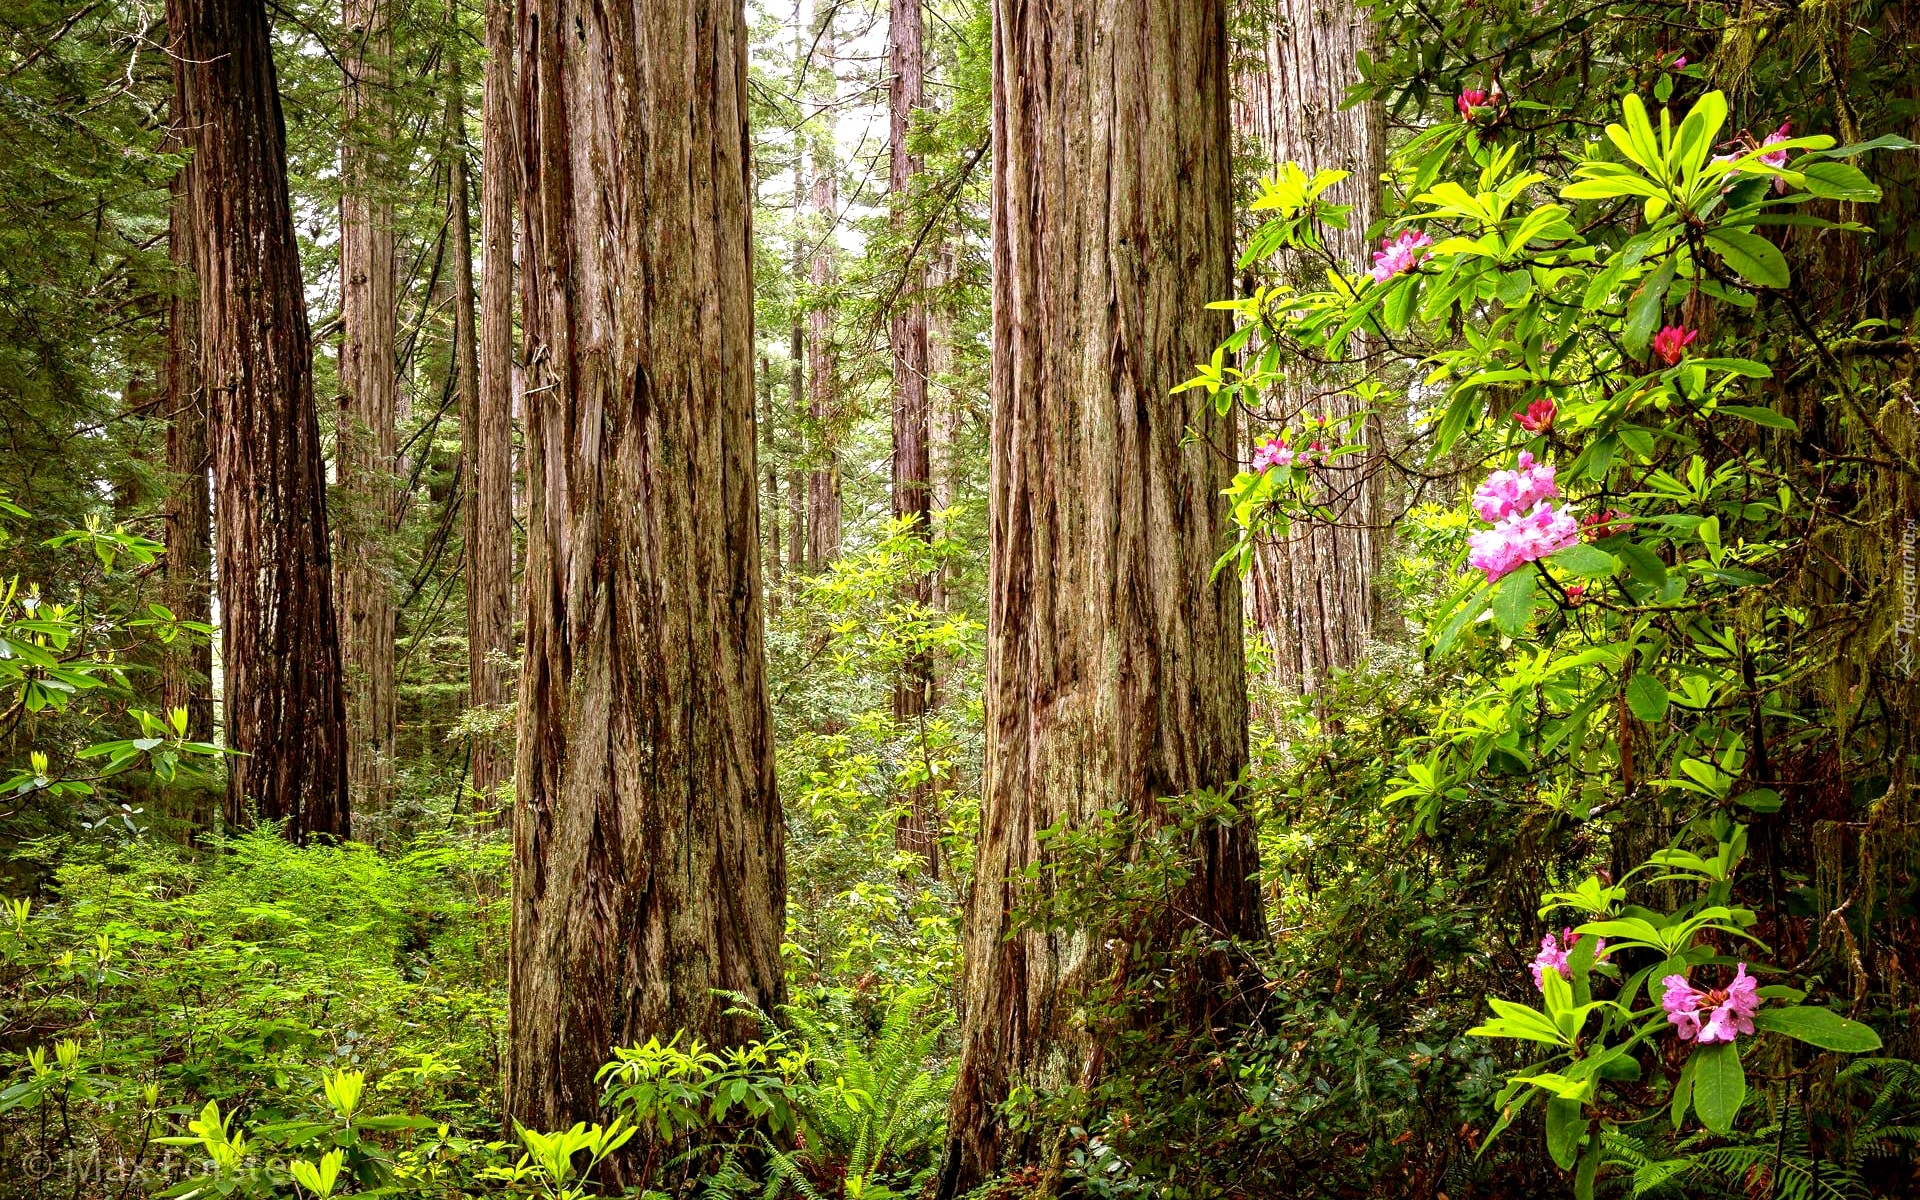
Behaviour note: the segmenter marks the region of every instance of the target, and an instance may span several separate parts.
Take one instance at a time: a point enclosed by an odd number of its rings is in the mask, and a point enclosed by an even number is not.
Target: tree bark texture
[[[822,572],[841,554],[842,500],[837,442],[841,424],[835,344],[835,306],[829,297],[837,279],[837,231],[838,207],[836,127],[833,106],[837,100],[837,51],[832,23],[838,8],[829,5],[815,18],[824,23],[814,48],[824,64],[814,98],[818,108],[812,152],[812,205],[815,240],[809,273],[813,295],[809,315],[807,376],[810,385],[809,418],[815,435],[814,462],[809,474],[807,523],[809,571]]]
[[[468,606],[469,706],[493,709],[508,702],[514,650],[512,576],[513,530],[512,425],[513,397],[513,225],[514,181],[518,172],[513,108],[513,8],[505,2],[487,5],[483,36],[486,49],[482,99],[481,272],[476,386],[463,396],[465,524]],[[471,773],[473,790],[486,802],[511,775],[511,755],[484,738],[473,749]]]
[[[176,289],[169,300],[165,395],[167,420],[166,463],[169,481],[164,508],[165,570],[165,604],[179,619],[203,623],[212,622],[212,514],[208,484],[207,396],[200,371],[199,301],[194,283],[195,241],[189,179],[184,168],[170,183],[169,250]],[[186,735],[195,741],[210,741],[214,735],[211,642],[182,639],[166,649],[162,662],[162,702],[166,711],[187,710]],[[184,70],[176,52],[173,111],[177,115],[168,137],[171,149],[187,145],[177,114],[184,112]]]
[[[311,342],[286,176],[285,137],[264,5],[258,0],[172,0],[168,14],[183,80],[182,126],[191,156],[186,172],[193,216],[202,370],[208,397],[222,631],[226,742],[241,754],[230,766],[227,818],[285,820],[292,837],[349,834],[339,648],[333,603],[324,470],[311,376]]]
[[[643,0],[610,8],[576,0],[518,0],[523,316],[529,377],[524,400],[527,487],[526,652],[520,685],[507,1114],[533,1128],[557,1129],[599,1113],[595,1072],[615,1047],[684,1031],[712,1045],[756,1037],[756,1022],[724,1016],[734,991],[769,1013],[782,1000],[783,824],[776,793],[764,656],[753,377],[753,287],[749,224],[746,33],[738,0]]]
[[[897,521],[912,521],[912,535],[930,541],[932,512],[928,374],[928,324],[923,298],[925,271],[909,262],[889,324],[892,361],[892,433],[891,486],[892,516]],[[921,0],[892,0],[889,25],[890,193],[896,234],[909,224],[909,197],[924,164],[908,145],[915,113],[924,103]],[[897,847],[921,856],[930,874],[939,875],[938,819],[931,784],[924,781],[908,789],[905,812],[895,831]],[[929,706],[932,678],[926,656],[912,656],[902,663],[892,698],[892,715],[897,726],[918,732]],[[901,599],[924,606],[932,601],[932,578],[918,575],[908,581]]]
[[[348,732],[347,765],[350,803],[361,814],[384,811],[391,783],[395,719],[395,645],[397,613],[392,594],[391,542],[398,512],[397,467],[394,240],[386,143],[391,135],[390,107],[386,93],[391,41],[387,0],[342,0],[344,73],[340,224],[342,339],[339,360],[340,391],[335,460],[343,511],[338,516],[338,605]]]
[[[1310,173],[1321,168],[1350,172],[1328,195],[1333,202],[1354,205],[1347,230],[1327,229],[1327,250],[1336,260],[1361,265],[1371,260],[1366,230],[1379,216],[1385,141],[1382,112],[1377,102],[1341,108],[1347,87],[1358,80],[1357,54],[1375,51],[1374,31],[1364,9],[1353,3],[1328,4],[1325,0],[1256,0],[1263,50],[1261,67],[1243,74],[1234,113],[1238,127],[1253,138],[1268,163],[1299,162]],[[1256,624],[1269,643],[1272,680],[1288,692],[1309,692],[1324,684],[1332,670],[1353,666],[1364,654],[1373,627],[1373,581],[1380,553],[1374,529],[1384,510],[1379,465],[1356,455],[1322,472],[1334,522],[1298,521],[1284,540],[1265,539],[1257,548],[1251,573],[1252,606]],[[1273,399],[1271,412],[1283,423],[1304,414],[1346,418],[1361,410],[1358,400],[1318,381],[1303,368],[1296,385]],[[1321,264],[1302,260],[1293,268],[1318,280]],[[1378,426],[1369,426],[1360,440],[1378,443]]]
[[[1035,1148],[993,1112],[1016,1083],[1047,1090],[1093,1082],[1100,1053],[1085,1028],[1082,998],[1109,987],[1122,965],[1089,928],[1048,933],[1015,918],[1035,897],[1022,874],[1036,863],[1042,903],[1056,853],[1038,835],[1053,824],[1088,828],[1104,807],[1120,807],[1149,827],[1172,819],[1162,800],[1230,783],[1246,765],[1247,721],[1239,580],[1230,571],[1212,576],[1223,528],[1235,422],[1169,392],[1209,355],[1228,327],[1206,304],[1228,293],[1233,238],[1224,0],[1093,0],[1047,5],[995,0],[993,180],[994,338],[985,800],[965,941],[964,1030],[942,1195],[966,1191],[1002,1163],[1026,1159]],[[1255,832],[1247,822],[1209,827],[1196,837],[1193,881],[1169,902],[1177,920],[1232,938],[1261,935]]]

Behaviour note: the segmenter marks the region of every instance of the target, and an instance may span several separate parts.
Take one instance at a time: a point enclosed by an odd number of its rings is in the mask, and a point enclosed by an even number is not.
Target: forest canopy
[[[942,1200],[1735,1196],[1824,1200],[1920,1194],[1920,400],[1920,11],[1912,4],[1302,0],[497,0],[12,0],[0,21],[0,1198],[670,1197]]]

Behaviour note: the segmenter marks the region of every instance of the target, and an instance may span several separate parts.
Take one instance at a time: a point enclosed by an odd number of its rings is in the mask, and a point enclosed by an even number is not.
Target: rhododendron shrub
[[[1381,803],[1409,842],[1444,841],[1454,820],[1509,818],[1552,832],[1566,856],[1636,861],[1647,844],[1712,842],[1717,859],[1672,848],[1617,884],[1598,873],[1546,906],[1585,910],[1502,944],[1525,947],[1480,1034],[1526,1049],[1499,1100],[1496,1130],[1543,1114],[1550,1151],[1583,1196],[1624,1161],[1613,1138],[1664,1124],[1731,1137],[1746,1097],[1742,1056],[1785,1037],[1826,1052],[1867,1049],[1873,1031],[1802,1000],[1800,989],[1828,986],[1805,957],[1766,945],[1790,925],[1796,947],[1836,936],[1785,903],[1779,863],[1808,874],[1807,827],[1771,823],[1790,804],[1808,804],[1830,761],[1847,760],[1883,794],[1899,788],[1885,773],[1911,742],[1808,707],[1805,680],[1880,678],[1857,660],[1884,632],[1900,549],[1888,543],[1887,496],[1908,494],[1920,473],[1907,407],[1910,344],[1898,322],[1845,324],[1810,311],[1802,267],[1847,261],[1881,192],[1867,170],[1915,147],[1904,136],[1859,134],[1769,106],[1739,113],[1705,83],[1713,62],[1679,72],[1677,46],[1659,53],[1653,101],[1629,92],[1594,130],[1543,149],[1535,99],[1506,79],[1496,101],[1466,100],[1458,75],[1390,160],[1384,216],[1345,260],[1325,249],[1348,212],[1325,198],[1344,175],[1289,165],[1264,184],[1256,208],[1269,216],[1242,263],[1289,252],[1322,274],[1275,271],[1234,300],[1235,331],[1192,381],[1222,413],[1238,408],[1275,427],[1294,419],[1271,404],[1296,394],[1300,363],[1360,408],[1318,472],[1251,470],[1236,477],[1223,569],[1250,567],[1259,544],[1338,517],[1340,490],[1372,485],[1401,500],[1397,527],[1383,531],[1427,678],[1448,681],[1423,730],[1381,748]],[[1768,868],[1735,878],[1749,821],[1770,829]],[[1702,893],[1681,909],[1628,906],[1626,891],[1660,878],[1643,906],[1690,885]],[[1885,731],[1908,728],[1908,717],[1877,708]],[[1832,545],[1868,545],[1840,564]],[[1855,828],[1883,819],[1855,807]]]

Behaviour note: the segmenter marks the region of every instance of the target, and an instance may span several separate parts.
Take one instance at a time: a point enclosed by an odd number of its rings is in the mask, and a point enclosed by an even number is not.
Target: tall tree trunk
[[[1031,1155],[1030,1134],[1013,1131],[994,1109],[1018,1083],[1046,1090],[1095,1082],[1105,1034],[1089,1032],[1084,997],[1113,987],[1127,965],[1095,929],[1044,930],[1015,920],[1016,907],[1045,902],[1058,853],[1038,835],[1056,823],[1085,830],[1113,807],[1150,826],[1172,819],[1161,800],[1231,783],[1245,766],[1247,724],[1239,581],[1231,571],[1213,576],[1232,464],[1211,448],[1233,445],[1234,421],[1169,394],[1228,332],[1208,303],[1227,294],[1233,240],[1224,0],[1075,0],[1045,8],[995,0],[993,219],[995,269],[990,593],[984,810],[965,943],[964,1030],[942,1195],[966,1191],[1003,1161]],[[1256,841],[1250,823],[1209,824],[1194,836],[1195,872],[1150,929],[1127,934],[1161,950],[1191,930],[1210,938],[1260,936]],[[1196,990],[1167,998],[1180,1006],[1210,1002]]]
[[[507,1114],[533,1128],[560,1128],[599,1112],[595,1072],[613,1048],[684,1030],[712,1045],[754,1038],[755,1021],[725,1016],[734,991],[767,1012],[783,999],[784,830],[775,785],[764,656],[753,393],[753,283],[749,212],[745,26],[738,0],[643,0],[612,8],[575,0],[519,0],[523,259],[521,290],[529,375],[525,406],[528,519],[526,653],[520,692]]]
[[[908,262],[890,323],[892,362],[892,439],[891,484],[892,513],[895,521],[912,521],[912,535],[931,541],[931,479],[928,392],[928,329],[923,297],[925,271]],[[915,111],[924,103],[921,0],[892,0],[889,25],[890,193],[896,234],[908,227],[910,191],[924,164],[908,145]],[[938,820],[931,783],[923,781],[909,788],[905,813],[896,829],[896,845],[923,857],[930,874],[938,875]],[[918,732],[930,701],[931,674],[926,656],[915,655],[903,662],[893,691],[892,713],[897,726]],[[931,576],[917,575],[908,581],[901,599],[927,606],[933,597]]]
[[[826,297],[836,281],[838,204],[836,126],[833,106],[837,99],[837,52],[833,24],[838,6],[828,5],[815,18],[822,23],[814,48],[823,61],[819,78],[825,80],[813,91],[818,110],[812,154],[812,203],[815,239],[809,275],[815,298],[810,311],[807,371],[810,383],[809,414],[816,436],[815,461],[808,480],[808,555],[810,571],[821,572],[840,555],[842,527],[841,484],[837,443],[840,423],[835,335],[835,306]]]
[[[763,466],[761,500],[769,527],[764,541],[768,572],[768,607],[770,612],[778,612],[784,581],[782,556],[781,497],[775,445],[775,431],[778,423],[771,363],[767,354],[761,354],[756,378],[757,410],[759,415]]]
[[[285,820],[291,837],[349,834],[341,665],[332,594],[325,477],[312,385],[310,336],[286,175],[285,140],[265,9],[260,0],[170,0],[169,18],[177,65],[184,75],[181,111],[190,157],[187,173],[193,218],[202,371],[209,402],[209,432],[214,479],[227,744],[241,753],[229,770],[228,819],[242,824],[253,810],[266,819]]]
[[[198,298],[194,283],[195,244],[194,217],[188,174],[184,168],[170,183],[169,254],[176,289],[169,301],[165,396],[167,420],[166,459],[169,483],[164,509],[165,566],[164,603],[179,619],[203,623],[212,622],[211,527],[212,515],[208,485],[207,395],[201,378]],[[168,647],[162,660],[162,702],[166,712],[186,711],[186,737],[203,742],[213,738],[212,644],[195,639]],[[189,143],[179,115],[185,110],[185,71],[176,47],[173,57],[175,77],[169,147],[180,150]]]
[[[469,707],[494,709],[508,701],[509,662],[513,657],[512,600],[513,212],[516,164],[514,119],[511,106],[513,58],[513,13],[510,4],[494,3],[486,6],[483,35],[486,49],[482,107],[482,265],[476,387],[463,393],[464,488],[468,607]],[[509,775],[512,761],[490,738],[474,743],[471,772],[473,788],[486,804]]]
[[[1378,218],[1385,143],[1382,110],[1376,102],[1341,108],[1348,86],[1359,80],[1358,54],[1375,52],[1374,31],[1365,9],[1351,2],[1329,8],[1312,0],[1259,0],[1263,48],[1261,68],[1244,73],[1235,112],[1236,124],[1253,138],[1269,164],[1298,161],[1308,170],[1333,169],[1351,173],[1329,193],[1331,201],[1354,205],[1347,229],[1327,230],[1327,251],[1338,261],[1361,263],[1368,261],[1367,229]],[[1269,643],[1272,680],[1289,692],[1308,692],[1324,684],[1331,671],[1352,666],[1363,656],[1373,627],[1373,579],[1380,554],[1374,528],[1382,519],[1384,473],[1358,455],[1324,471],[1325,499],[1335,520],[1295,522],[1287,539],[1260,543],[1250,575],[1254,619]],[[1360,410],[1359,401],[1302,371],[1294,386],[1273,397],[1272,414],[1280,425],[1306,414],[1348,418]],[[1289,269],[1317,279],[1321,264],[1303,260]],[[1362,440],[1379,443],[1378,424],[1362,430]]]
[[[958,461],[956,455],[962,404],[951,379],[956,362],[951,306],[944,298],[927,308],[927,377],[930,419],[929,440],[929,471],[933,510],[942,513],[958,501]],[[929,294],[939,297],[956,276],[953,246],[943,241],[932,251],[926,280]],[[948,562],[932,579],[930,602],[935,608],[948,609],[953,566]],[[936,695],[941,682],[936,679],[934,686]]]
[[[336,436],[336,473],[346,508],[338,521],[338,602],[348,730],[347,763],[350,803],[361,814],[386,810],[394,751],[396,610],[392,594],[391,542],[399,501],[394,483],[397,467],[394,248],[386,143],[392,133],[386,89],[391,45],[388,0],[342,0],[345,37],[340,227],[342,341],[338,374],[341,388]]]
[[[797,468],[787,471],[786,486],[787,512],[787,561],[789,571],[796,579],[808,570],[808,474]],[[808,411],[805,390],[805,374],[806,336],[803,318],[796,312],[790,334],[788,391],[789,411],[796,429],[805,429],[804,417]]]

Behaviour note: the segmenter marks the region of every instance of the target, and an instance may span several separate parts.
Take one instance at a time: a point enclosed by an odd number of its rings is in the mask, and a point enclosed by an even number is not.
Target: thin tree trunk
[[[922,295],[925,272],[909,262],[889,328],[892,357],[892,432],[891,495],[894,520],[911,522],[912,536],[931,541],[931,480],[928,395],[928,329]],[[915,111],[924,103],[921,0],[892,0],[889,28],[890,192],[896,234],[908,226],[908,197],[924,164],[908,145]],[[930,874],[939,875],[938,819],[930,780],[909,787],[905,812],[896,829],[897,847],[921,856]],[[915,655],[903,662],[893,691],[892,712],[896,726],[920,733],[930,701],[931,674],[926,656]],[[901,599],[924,606],[932,600],[932,579],[919,574],[907,581]]]
[[[944,300],[927,307],[927,380],[930,418],[929,441],[929,472],[934,512],[948,511],[958,500],[958,461],[956,456],[962,406],[951,379],[955,366],[954,338],[951,309]],[[955,276],[953,246],[944,242],[933,250],[927,279],[928,293],[938,297]],[[930,603],[936,608],[947,609],[951,603],[952,563],[947,563],[933,576]],[[936,678],[934,685],[936,695],[942,682]]]
[[[179,619],[206,624],[212,621],[212,514],[208,484],[207,396],[201,379],[198,298],[194,283],[194,216],[187,172],[183,168],[170,184],[169,251],[176,289],[169,302],[165,400],[167,419],[166,461],[169,483],[164,509],[165,604]],[[197,639],[179,641],[166,649],[162,661],[162,703],[169,716],[184,709],[186,737],[209,742],[214,734],[211,643]],[[175,52],[174,120],[169,136],[170,147],[178,150],[189,144],[177,115],[185,110],[185,73]]]
[[[386,810],[394,751],[396,610],[392,594],[391,540],[398,512],[397,471],[394,248],[385,141],[392,135],[386,88],[391,41],[387,0],[342,0],[345,39],[340,224],[342,338],[338,373],[341,389],[336,437],[336,473],[346,507],[338,522],[338,601],[348,727],[347,763],[349,794],[355,812],[376,813]]]
[[[1359,80],[1357,55],[1374,52],[1374,32],[1365,10],[1355,3],[1329,8],[1312,0],[1261,0],[1262,65],[1243,75],[1234,114],[1239,127],[1251,135],[1270,164],[1297,160],[1308,170],[1346,170],[1350,175],[1330,192],[1329,199],[1354,206],[1347,228],[1327,230],[1327,250],[1337,260],[1356,264],[1368,261],[1367,228],[1378,218],[1385,143],[1382,112],[1377,102],[1341,109],[1348,86]],[[1253,616],[1269,643],[1272,680],[1288,692],[1309,692],[1324,684],[1333,670],[1351,667],[1363,657],[1373,627],[1373,580],[1380,552],[1373,527],[1382,519],[1384,473],[1357,455],[1323,471],[1326,503],[1336,516],[1334,522],[1298,521],[1287,539],[1259,544],[1250,575]],[[1349,417],[1361,410],[1359,401],[1302,371],[1295,385],[1271,401],[1277,424],[1298,423],[1300,414]],[[1316,278],[1323,268],[1317,261],[1292,264],[1294,270]],[[1363,441],[1379,442],[1377,422],[1361,431]]]
[[[178,68],[184,73],[182,125],[191,155],[187,172],[193,217],[202,371],[209,402],[209,432],[214,479],[227,744],[241,753],[230,768],[227,818],[284,820],[292,837],[349,834],[340,656],[333,604],[324,471],[312,385],[310,336],[286,175],[285,135],[262,0],[170,0],[169,20]]]
[[[486,6],[484,33],[486,56],[483,87],[481,208],[482,212],[482,268],[478,349],[479,379],[470,414],[462,413],[467,440],[467,517],[469,705],[492,709],[508,702],[514,646],[512,569],[514,504],[512,427],[515,379],[513,309],[515,180],[518,170],[516,117],[513,110],[514,14],[511,4],[497,1]],[[508,778],[513,762],[499,747],[489,743],[475,745],[472,770],[473,788],[483,797],[491,797]]]
[[[808,474],[795,467],[787,472],[786,485],[787,517],[787,559],[789,572],[797,578],[808,571]],[[805,428],[802,419],[807,413],[804,373],[806,349],[805,324],[797,313],[790,332],[790,355],[788,385],[789,411],[797,428]]]
[[[529,373],[525,404],[528,527],[526,653],[520,692],[507,1114],[531,1128],[558,1129],[600,1113],[595,1072],[615,1048],[683,1031],[713,1046],[756,1037],[756,1021],[726,1016],[734,992],[768,1013],[782,1000],[783,830],[775,783],[764,659],[753,380],[753,283],[749,212],[745,25],[737,0],[644,0],[611,8],[574,0],[519,0],[523,252],[522,305]]]
[[[837,7],[827,6],[817,19],[824,23],[815,44],[824,81],[813,93],[819,109],[812,155],[812,203],[815,241],[809,275],[815,298],[810,312],[807,371],[810,383],[809,414],[816,437],[815,462],[809,475],[807,524],[809,570],[821,573],[840,555],[842,527],[841,484],[837,442],[841,417],[838,406],[838,374],[834,343],[835,306],[826,297],[836,281],[837,156],[833,105],[837,98],[836,46],[833,25]]]
[[[761,354],[756,378],[757,410],[759,415],[763,466],[761,501],[769,526],[764,540],[768,570],[768,607],[770,612],[778,612],[784,580],[782,557],[781,496],[775,449],[775,430],[777,426],[772,369],[768,355]]]
[[[1207,303],[1227,294],[1233,240],[1224,0],[1124,0],[1099,7],[1083,0],[1042,8],[997,0],[994,57],[993,233],[995,263],[991,552],[984,810],[965,943],[962,1045],[941,1194],[967,1191],[1004,1161],[1028,1161],[1036,1148],[995,1110],[1014,1085],[1091,1087],[1110,1041],[1084,1002],[1117,986],[1131,954],[1164,952],[1189,930],[1208,940],[1260,936],[1256,838],[1249,822],[1207,824],[1193,836],[1193,877],[1144,928],[1125,931],[1126,949],[1110,950],[1097,929],[1046,930],[1015,919],[1016,909],[1046,902],[1057,852],[1039,834],[1054,824],[1087,830],[1115,807],[1151,827],[1173,819],[1162,800],[1232,783],[1246,764],[1247,717],[1238,578],[1213,572],[1232,464],[1212,448],[1232,446],[1235,422],[1169,393],[1228,331]],[[1188,962],[1205,980],[1162,1001],[1199,1022],[1230,975],[1225,958]]]

